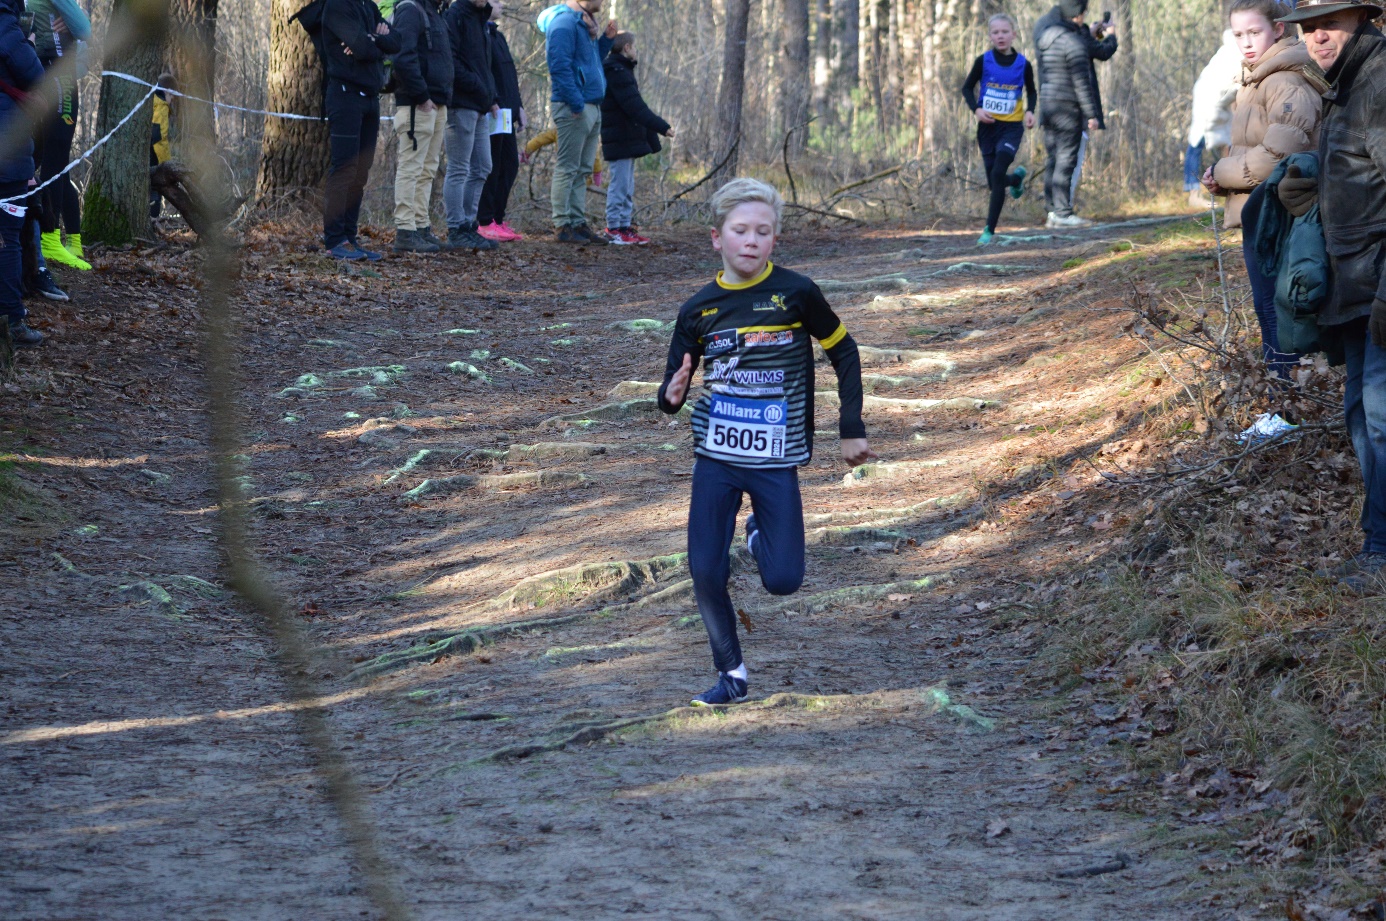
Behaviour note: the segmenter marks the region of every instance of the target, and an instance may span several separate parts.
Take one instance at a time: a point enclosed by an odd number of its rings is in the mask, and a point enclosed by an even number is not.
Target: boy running
[[[747,546],[758,565],[763,586],[774,595],[790,595],[799,589],[805,572],[805,539],[797,470],[812,457],[814,361],[810,337],[819,339],[839,378],[841,455],[854,466],[876,457],[868,445],[861,416],[862,392],[858,347],[811,279],[768,262],[780,227],[784,200],[774,188],[758,180],[743,178],[730,181],[713,196],[712,247],[722,255],[723,271],[680,309],[658,400],[664,413],[678,413],[687,397],[694,364],[702,359],[705,390],[693,407],[694,465],[688,532],[689,563],[698,607],[708,633],[719,680],[713,688],[691,700],[696,707],[745,701],[749,683],[736,630],[737,619],[728,591],[730,549],[743,493],[750,494],[753,510],[746,523]]]

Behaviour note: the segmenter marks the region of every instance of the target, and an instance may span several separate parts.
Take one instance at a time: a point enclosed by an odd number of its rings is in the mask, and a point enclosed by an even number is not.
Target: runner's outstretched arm
[[[877,454],[870,449],[862,416],[863,398],[860,357],[856,343],[815,285],[806,314],[806,325],[810,333],[820,342],[836,373],[840,403],[840,433],[842,456],[850,465],[855,466],[877,458]]]

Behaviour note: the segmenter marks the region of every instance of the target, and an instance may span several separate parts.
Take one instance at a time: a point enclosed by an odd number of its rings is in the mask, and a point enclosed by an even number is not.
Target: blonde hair
[[[1002,12],[994,14],[988,18],[987,22],[988,30],[989,31],[993,23],[998,20],[1003,20],[1011,26],[1013,32],[1019,31],[1015,21],[1010,14]]]
[[[771,207],[775,217],[775,233],[779,234],[784,206],[784,200],[778,191],[768,183],[754,178],[737,178],[725,184],[712,196],[710,203],[713,213],[715,227],[720,230],[730,212],[740,205],[748,203],[762,203]]]

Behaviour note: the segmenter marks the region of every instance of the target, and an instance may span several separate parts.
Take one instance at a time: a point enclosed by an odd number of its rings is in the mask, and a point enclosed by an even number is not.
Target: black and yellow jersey
[[[787,467],[807,464],[812,452],[815,371],[811,338],[819,340],[836,372],[841,403],[840,430],[841,438],[864,438],[860,361],[856,344],[812,279],[770,263],[758,278],[739,284],[724,283],[721,275],[687,301],[679,312],[658,400],[661,410],[675,414],[682,406],[669,403],[665,396],[669,381],[682,365],[685,354],[692,356],[694,366],[703,361],[703,392],[693,407],[695,454],[742,466]]]

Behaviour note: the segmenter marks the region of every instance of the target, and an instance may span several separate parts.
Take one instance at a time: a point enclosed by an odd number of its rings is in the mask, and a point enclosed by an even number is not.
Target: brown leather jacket
[[[1213,176],[1218,185],[1230,193],[1225,210],[1225,226],[1230,229],[1241,226],[1241,211],[1251,189],[1263,182],[1285,156],[1315,149],[1317,145],[1322,103],[1321,93],[1328,88],[1310,58],[1306,47],[1298,38],[1287,35],[1272,46],[1254,66],[1244,68],[1232,118],[1230,153],[1215,164]]]

